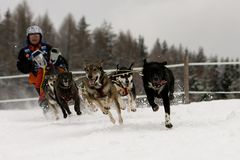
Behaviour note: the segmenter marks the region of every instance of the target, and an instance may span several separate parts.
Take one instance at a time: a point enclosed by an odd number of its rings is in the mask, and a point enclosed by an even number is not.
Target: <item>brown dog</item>
[[[111,112],[110,111],[110,107],[113,103],[114,101],[118,115],[119,120],[119,124],[123,124],[123,119],[122,119],[118,94],[118,93],[115,87],[112,83],[112,82],[105,73],[102,68],[102,64],[90,64],[85,66],[86,77],[83,80],[83,88],[84,92],[83,95],[86,100],[87,98],[88,103],[92,105],[94,104],[98,106],[103,113],[109,115],[110,119],[112,123],[115,123],[115,119],[113,117]]]

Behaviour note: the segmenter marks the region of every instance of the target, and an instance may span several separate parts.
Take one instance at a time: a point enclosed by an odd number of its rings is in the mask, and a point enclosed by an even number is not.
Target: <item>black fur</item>
[[[142,74],[143,72],[143,78],[142,76],[145,91],[147,96],[148,101],[154,111],[158,111],[159,107],[154,101],[155,97],[158,98],[162,98],[165,112],[166,115],[167,113],[170,117],[170,101],[174,98],[173,94],[174,90],[174,77],[172,71],[166,67],[164,66],[168,63],[166,62],[159,63],[157,62],[151,62],[147,63],[144,59],[144,64]],[[167,124],[166,123],[166,127],[170,128],[173,126],[167,126]]]
[[[76,111],[77,115],[81,115],[80,106],[80,98],[78,93],[78,89],[72,77],[72,73],[70,72],[63,72],[65,73],[60,73],[57,78],[57,80],[54,87],[57,101],[61,108],[63,115],[64,118],[66,118],[68,113],[70,116],[71,112],[69,108],[68,103],[68,102],[73,99],[75,103],[74,106],[74,110]],[[67,113],[65,112],[67,111]]]

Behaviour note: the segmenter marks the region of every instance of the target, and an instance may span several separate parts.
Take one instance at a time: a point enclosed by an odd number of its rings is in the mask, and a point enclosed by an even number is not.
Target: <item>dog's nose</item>
[[[92,75],[88,75],[88,78],[91,79],[92,79]]]

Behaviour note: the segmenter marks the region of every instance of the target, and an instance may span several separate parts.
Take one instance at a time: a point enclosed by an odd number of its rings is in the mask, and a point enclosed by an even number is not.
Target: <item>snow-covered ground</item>
[[[61,119],[57,121],[46,120],[39,108],[24,110],[0,110],[0,160],[14,160],[18,159],[25,160],[113,160],[173,160],[181,159],[188,160],[236,160],[240,159],[240,100],[220,100],[210,102],[192,103],[188,105],[180,105],[172,106],[172,111],[171,118],[174,126],[171,130],[164,127],[164,114],[162,106],[159,111],[155,113],[149,108],[139,108],[136,113],[130,113],[123,111],[124,124],[120,126],[119,124],[113,125],[106,116],[99,112],[84,114],[81,116],[73,116],[67,119]]]

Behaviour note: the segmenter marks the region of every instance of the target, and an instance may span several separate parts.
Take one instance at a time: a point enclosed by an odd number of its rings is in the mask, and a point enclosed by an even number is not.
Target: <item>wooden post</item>
[[[189,60],[188,53],[185,54],[184,63],[184,102],[185,104],[189,104],[190,103],[189,96]]]

